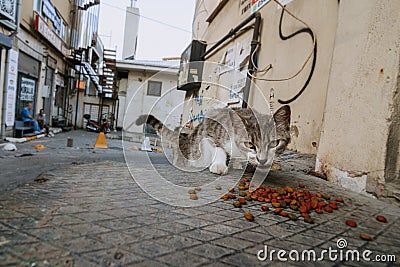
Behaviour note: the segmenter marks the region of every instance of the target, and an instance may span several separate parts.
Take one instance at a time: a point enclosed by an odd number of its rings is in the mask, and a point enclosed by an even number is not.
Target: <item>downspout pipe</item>
[[[242,108],[247,108],[250,94],[250,89],[252,81],[252,79],[251,75],[253,75],[256,66],[253,64],[258,61],[255,54],[254,58],[249,60],[248,70],[246,82],[245,86],[243,90]],[[255,16],[255,20],[254,27],[253,35],[252,39],[251,44],[250,58],[253,55],[259,43],[258,38],[259,40],[259,35],[261,24],[261,16],[259,12],[257,12]]]
[[[5,76],[4,74],[3,98],[2,105],[2,110],[1,131],[1,140],[5,140],[6,136],[6,123],[7,113],[6,115],[7,107],[7,98],[8,88],[6,88],[7,83],[8,79],[8,72],[10,60],[9,58],[8,51],[13,47],[7,48],[6,53]],[[18,0],[16,8],[17,8],[16,17],[16,30],[9,35],[9,37],[14,37],[19,32],[20,28],[20,22],[21,10],[22,0]]]

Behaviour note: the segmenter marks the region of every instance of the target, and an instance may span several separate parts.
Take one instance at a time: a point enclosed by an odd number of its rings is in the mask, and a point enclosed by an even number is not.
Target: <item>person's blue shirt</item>
[[[31,120],[30,117],[31,115],[29,111],[28,107],[24,107],[21,114],[21,117],[23,121],[27,121]]]

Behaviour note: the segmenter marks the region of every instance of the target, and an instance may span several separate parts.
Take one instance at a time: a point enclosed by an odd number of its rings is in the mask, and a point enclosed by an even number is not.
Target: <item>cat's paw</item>
[[[219,174],[219,175],[223,175],[227,173],[228,171],[228,166],[227,168],[226,164],[222,163],[214,163],[209,167],[209,171],[212,173]]]

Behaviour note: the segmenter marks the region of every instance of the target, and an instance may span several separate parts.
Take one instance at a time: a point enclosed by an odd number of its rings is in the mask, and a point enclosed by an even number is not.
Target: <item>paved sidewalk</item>
[[[312,225],[301,220],[292,221],[288,218],[276,215],[271,211],[261,211],[259,202],[253,201],[240,208],[235,208],[231,200],[225,201],[221,199],[201,207],[181,208],[168,205],[151,198],[133,181],[125,164],[111,161],[89,164],[76,164],[43,174],[39,182],[23,186],[0,195],[0,262],[2,266],[226,266],[285,266],[289,264],[297,266],[398,266],[400,258],[400,208],[369,197],[350,192],[312,176],[307,176],[301,171],[291,171],[291,165],[298,166],[295,158],[284,162],[282,171],[272,171],[265,184],[277,189],[288,185],[297,189],[300,182],[313,193],[320,192],[344,199],[344,204],[338,203],[339,210],[319,215],[312,215],[316,222]],[[371,259],[378,255],[396,255],[397,263],[329,261],[328,254],[323,262],[297,261],[280,262],[275,251],[274,261],[257,259],[257,253],[266,246],[269,251],[287,250],[286,259],[290,250],[302,251],[312,249],[319,253],[326,248],[338,249],[337,240],[343,237],[347,242],[347,246],[343,251],[358,249],[361,253],[366,250],[372,250]],[[243,217],[244,211],[249,211],[256,217],[252,223]],[[344,224],[348,218],[358,222],[358,227],[352,228]],[[160,154],[152,153],[155,158],[159,158],[160,166],[168,164]],[[372,241],[364,241],[359,236],[361,232],[372,236]],[[378,215],[386,216],[388,222],[383,224],[374,218]],[[175,169],[175,177],[186,175]]]

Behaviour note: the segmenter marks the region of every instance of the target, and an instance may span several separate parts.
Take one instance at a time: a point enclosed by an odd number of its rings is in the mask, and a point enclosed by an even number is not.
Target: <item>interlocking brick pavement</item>
[[[241,209],[233,207],[232,201],[217,200],[205,206],[185,208],[168,205],[151,198],[134,182],[125,164],[109,161],[90,164],[73,165],[52,171],[46,183],[34,183],[22,186],[0,195],[0,262],[2,266],[262,266],[266,265],[277,266],[314,266],[365,266],[394,266],[399,263],[400,251],[400,208],[373,198],[354,193],[298,171],[272,171],[266,182],[267,185],[276,188],[289,185],[297,189],[298,183],[304,183],[311,192],[324,192],[337,197],[343,197],[346,203],[338,205],[340,210],[313,216],[316,224],[308,224],[301,220],[293,221],[269,212],[260,211],[260,202],[250,202]],[[329,248],[337,249],[338,238],[346,238],[348,249],[371,250],[375,254],[392,254],[397,256],[397,263],[336,261],[310,262],[279,262],[275,253],[274,262],[257,260],[257,252],[268,246],[268,250],[314,250],[318,253]],[[255,216],[255,222],[249,222],[243,216],[243,211],[251,211]],[[180,182],[184,182],[181,171],[164,168],[165,172],[173,172]],[[344,224],[346,219],[356,220],[359,227],[351,228]],[[373,241],[365,241],[359,238],[359,233],[367,233],[373,237]],[[375,218],[379,213],[388,219],[387,223],[376,222]],[[211,176],[207,171],[201,175]]]

